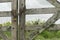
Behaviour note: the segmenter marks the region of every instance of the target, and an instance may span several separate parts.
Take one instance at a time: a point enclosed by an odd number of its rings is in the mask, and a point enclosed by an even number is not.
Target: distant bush
[[[53,38],[55,35],[52,33],[48,31],[45,31],[40,34],[45,38]]]
[[[0,27],[2,27],[2,24],[0,24]]]
[[[60,37],[60,31],[57,31],[56,35],[59,39]]]
[[[26,24],[26,26],[35,25],[42,25],[46,22],[45,21],[41,21],[39,18],[38,20],[32,21],[28,21],[24,24]]]
[[[35,40],[39,40],[42,39],[40,40],[51,39],[60,38],[60,31],[49,31],[47,30],[45,31],[40,34],[36,36]]]
[[[32,40],[38,40],[45,39],[42,35],[38,35],[38,37],[37,35],[35,39]]]
[[[7,22],[1,25],[5,26],[11,26],[11,23],[9,22]]]

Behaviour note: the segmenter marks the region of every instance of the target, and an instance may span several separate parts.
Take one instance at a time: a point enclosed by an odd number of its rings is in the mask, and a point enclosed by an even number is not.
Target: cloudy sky
[[[39,1],[35,0],[26,0],[26,7],[27,9],[38,8],[49,8],[47,7],[51,8],[49,7],[55,7],[48,2],[49,1],[43,0],[37,0]],[[39,19],[47,21],[53,14],[48,15],[50,14],[35,14],[33,15],[26,15],[26,21],[36,20]],[[0,11],[11,11],[11,3],[9,2],[7,3],[0,3]],[[11,17],[0,17],[0,24],[5,22],[10,21],[11,23]],[[60,23],[60,20],[59,20],[55,23],[58,24]]]

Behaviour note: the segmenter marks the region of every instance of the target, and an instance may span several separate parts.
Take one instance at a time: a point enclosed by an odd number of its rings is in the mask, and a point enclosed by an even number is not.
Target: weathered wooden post
[[[12,11],[11,16],[12,14],[11,18],[12,16],[12,30],[11,28],[12,32],[12,40],[19,40],[17,39],[18,35],[18,0],[12,0]]]
[[[21,40],[25,40],[25,0],[19,0],[19,30],[18,28],[19,32],[19,38],[17,39]]]

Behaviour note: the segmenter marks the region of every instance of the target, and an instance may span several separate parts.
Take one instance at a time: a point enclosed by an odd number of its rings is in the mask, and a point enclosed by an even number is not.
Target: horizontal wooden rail
[[[26,31],[31,30],[36,30],[44,28],[39,25],[32,25],[30,26],[26,26],[25,29]],[[47,30],[60,30],[60,24],[55,24],[51,25],[49,29]],[[6,31],[9,30],[7,31],[11,30],[11,26],[9,27],[5,27],[7,26],[3,27],[5,26],[1,27],[2,32],[3,31]]]
[[[36,30],[44,28],[39,25],[34,25],[32,26],[26,26],[26,29],[24,30]],[[48,30],[60,30],[60,24],[55,24],[51,26],[50,27]]]
[[[52,14],[56,13],[56,9],[54,8],[41,8],[39,9],[26,9],[26,12],[24,13],[29,14]],[[1,12],[0,10],[0,17],[11,17],[11,11],[5,11]]]
[[[11,17],[11,12],[7,11],[3,11],[5,12],[0,12],[0,17]]]
[[[56,9],[54,8],[38,8],[34,9],[28,9],[26,10],[26,14],[51,14],[56,12]]]
[[[12,2],[12,0],[0,0],[0,3],[5,2]]]

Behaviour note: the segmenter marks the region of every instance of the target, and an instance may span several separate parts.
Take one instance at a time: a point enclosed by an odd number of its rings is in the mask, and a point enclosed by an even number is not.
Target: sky
[[[26,0],[26,9],[39,8],[46,8],[50,7],[48,8],[55,7],[47,1],[45,0],[37,0],[39,1],[35,0]],[[38,19],[46,21],[52,16],[54,15],[52,14],[34,14],[32,15],[26,15],[26,21],[37,20]],[[11,7],[11,2],[7,2],[9,3],[0,3],[0,11],[11,11],[12,10]],[[11,17],[0,17],[0,24],[2,24],[2,23],[10,21],[11,23]],[[60,24],[60,18],[57,22],[54,23],[59,24]]]

